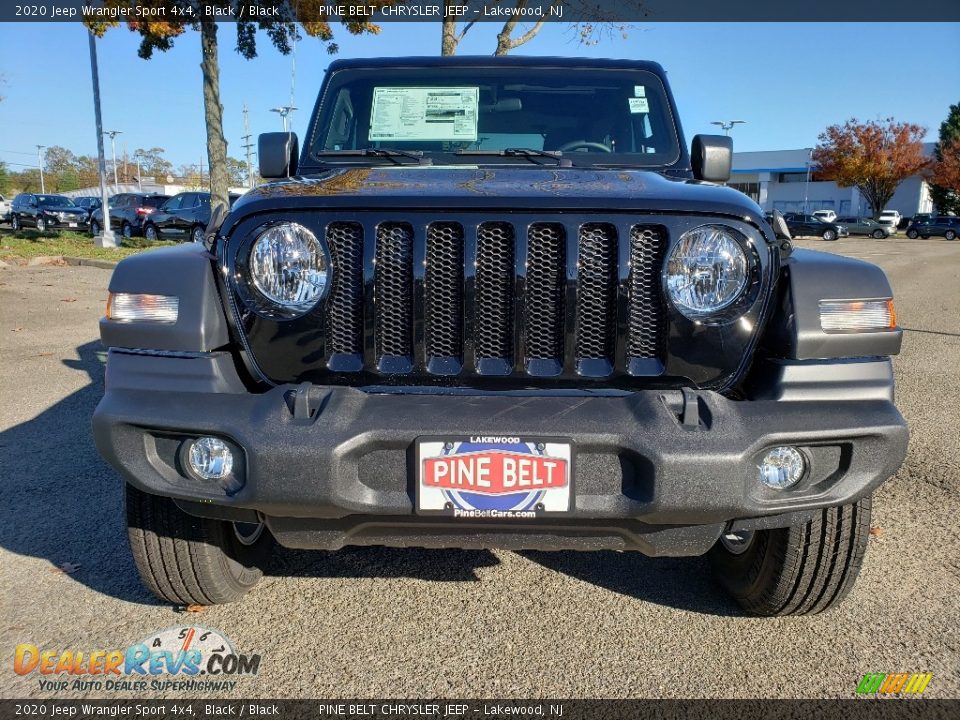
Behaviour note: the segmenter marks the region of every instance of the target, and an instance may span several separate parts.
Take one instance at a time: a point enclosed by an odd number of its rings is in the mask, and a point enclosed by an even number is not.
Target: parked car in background
[[[955,240],[960,234],[960,218],[953,216],[934,216],[925,222],[911,223],[906,232],[908,238],[915,239],[919,236],[924,239],[934,236],[941,236],[948,240]]]
[[[60,195],[20,193],[14,200],[11,210],[11,225],[15,231],[25,227],[34,227],[41,232],[49,230],[70,229],[85,230],[87,226],[87,211],[75,205],[70,198]]]
[[[818,210],[813,212],[813,215],[827,222],[833,222],[837,220],[837,215],[835,211],[831,210]]]
[[[10,214],[10,205],[7,201],[3,195],[0,195],[0,222],[7,222]]]
[[[111,228],[126,238],[142,235],[145,222],[163,203],[170,199],[168,195],[156,194],[132,193],[120,193],[109,199],[109,211]],[[92,235],[98,235],[103,227],[103,208],[98,208],[91,216],[90,230]]]
[[[845,227],[850,235],[856,235],[869,236],[878,239],[889,237],[892,231],[890,227],[882,224],[870,218],[849,216],[837,218],[835,221]]]
[[[848,230],[839,223],[827,222],[814,215],[794,213],[787,213],[784,218],[790,231],[793,236],[818,236],[827,241],[833,241],[840,237],[848,236]]]
[[[149,240],[167,239],[172,240],[202,242],[205,229],[210,219],[210,192],[183,192],[169,199],[145,220],[143,227],[143,236]],[[231,194],[229,199],[231,207],[239,195]]]
[[[879,223],[890,227],[891,233],[895,232],[897,230],[898,226],[902,219],[902,217],[898,210],[883,210],[877,219]]]
[[[74,197],[73,200],[74,204],[86,210],[87,212],[87,220],[89,221],[93,212],[102,205],[101,199],[93,196],[82,196],[78,197]]]

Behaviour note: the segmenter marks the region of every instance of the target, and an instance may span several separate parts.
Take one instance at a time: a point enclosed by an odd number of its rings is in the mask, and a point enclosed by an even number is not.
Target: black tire
[[[918,231],[911,229],[912,230],[908,230],[906,234],[909,239],[917,239],[919,235]]]
[[[149,241],[157,241],[159,238],[159,234],[156,228],[153,224],[148,224],[144,227],[143,234],[145,239]]]
[[[872,236],[873,238],[878,239],[882,239],[887,236],[886,235],[883,230],[878,229],[874,231],[873,230]]]
[[[18,232],[21,228],[20,221],[17,215],[12,215],[11,220],[11,225],[13,232]]]
[[[821,236],[823,240],[828,241],[833,241],[837,240],[837,232],[831,229],[826,229],[828,230],[824,230]]]
[[[195,243],[202,243],[204,239],[204,235],[205,231],[202,226],[197,225],[192,228],[190,235],[190,240]]]
[[[748,613],[761,616],[777,616],[815,614],[835,606],[849,593],[859,573],[867,547],[870,525],[871,497],[866,497],[853,504],[822,510],[807,524],[785,528],[754,531],[748,542],[737,552],[730,549],[731,543],[719,540],[708,555],[714,574],[721,585]]]
[[[100,228],[99,223],[95,220],[91,220],[90,226],[90,230],[91,236],[95,237],[100,234]]]
[[[121,229],[121,233],[124,238],[128,239],[133,237],[133,229],[131,225],[127,222],[123,222]]]
[[[126,501],[128,536],[134,560],[144,584],[159,598],[178,605],[212,605],[236,601],[253,588],[260,579],[273,547],[273,538],[265,527],[261,526],[260,533],[248,544],[241,541],[233,523],[191,516],[179,509],[170,498],[147,494],[128,484],[126,488]]]
[[[955,240],[957,236],[956,232],[952,230],[947,230],[944,234],[944,238],[949,241]]]
[[[36,228],[38,232],[43,233],[47,231],[47,224],[46,220],[42,217],[37,217],[35,222]]]

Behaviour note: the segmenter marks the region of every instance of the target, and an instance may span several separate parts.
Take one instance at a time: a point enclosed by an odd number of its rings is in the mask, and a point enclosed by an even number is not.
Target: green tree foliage
[[[138,54],[142,59],[150,59],[156,50],[165,51],[171,48],[175,39],[189,30],[200,30],[202,83],[212,210],[228,207],[229,170],[227,160],[227,144],[223,130],[223,109],[220,98],[219,67],[219,28],[211,11],[244,5],[233,0],[139,0],[139,6],[165,7],[165,18],[178,17],[177,21],[138,19],[126,23],[129,30],[139,33],[141,42]],[[236,30],[236,51],[247,60],[257,56],[257,31],[265,32],[273,45],[283,54],[288,54],[299,37],[299,28],[326,45],[329,52],[337,52],[332,26],[328,22],[316,22],[323,0],[300,0],[292,3],[285,0],[260,0],[257,6],[275,11],[270,20],[252,21],[241,19],[222,27]],[[342,22],[343,27],[352,34],[376,34],[380,28],[366,20]],[[87,27],[100,37],[110,28],[120,25],[115,21],[86,20]],[[379,0],[345,0],[337,5],[387,5],[392,3]],[[109,6],[130,7],[133,0],[109,0]]]
[[[230,187],[237,187],[246,186],[247,182],[247,166],[245,161],[239,160],[233,157],[228,156],[227,160],[228,170],[228,175]]]
[[[140,169],[144,177],[154,177],[157,182],[161,183],[165,182],[165,178],[173,172],[173,164],[164,157],[165,149],[160,147],[155,147],[148,149],[138,149],[133,153],[132,157],[134,164],[139,163]]]
[[[0,194],[8,195],[11,188],[11,178],[6,163],[0,160]]]
[[[935,161],[933,181],[930,188],[931,199],[938,212],[944,213],[951,212],[960,214],[960,189],[951,186],[949,178],[955,176],[956,171],[950,172],[952,166],[956,165],[955,152],[956,143],[960,142],[960,102],[949,107],[948,116],[940,126],[938,142],[935,147],[934,153]]]

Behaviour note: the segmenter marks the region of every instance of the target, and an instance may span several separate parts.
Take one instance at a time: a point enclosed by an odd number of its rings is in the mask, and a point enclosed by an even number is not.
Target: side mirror
[[[728,136],[708,135],[697,135],[693,138],[691,154],[691,161],[694,177],[699,180],[715,182],[725,182],[730,179],[732,167],[732,138]]]
[[[267,179],[285,178],[296,174],[298,167],[299,145],[296,133],[278,132],[260,134],[258,141],[259,171],[261,177]]]

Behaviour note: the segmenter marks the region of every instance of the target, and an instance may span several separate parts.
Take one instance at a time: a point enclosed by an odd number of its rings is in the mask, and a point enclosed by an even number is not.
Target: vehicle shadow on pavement
[[[5,550],[19,555],[47,560],[53,573],[68,563],[69,577],[95,591],[127,601],[155,605],[159,603],[140,583],[127,547],[121,482],[116,473],[101,460],[94,447],[90,422],[94,410],[103,393],[103,348],[98,340],[76,347],[77,359],[62,359],[64,366],[87,373],[89,383],[29,420],[0,433],[0,490],[4,498],[4,520],[0,525],[0,544]]]
[[[409,578],[430,581],[452,582],[479,581],[476,570],[501,564],[495,554],[486,550],[370,547],[348,547],[335,551],[300,551],[277,547],[267,572],[271,576],[332,579],[365,578]]]
[[[566,552],[522,551],[521,556],[544,567],[604,589],[642,601],[708,615],[728,617],[745,615],[737,605],[725,595],[712,579],[709,566],[705,557],[679,558],[651,558],[636,552],[599,551],[595,552]]]

